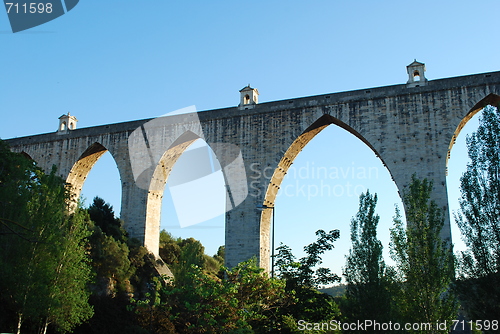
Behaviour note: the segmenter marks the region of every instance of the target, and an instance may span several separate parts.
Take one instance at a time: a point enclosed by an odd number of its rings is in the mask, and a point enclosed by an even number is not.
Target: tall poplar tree
[[[387,322],[391,320],[391,282],[390,268],[386,267],[382,254],[383,246],[377,236],[377,228],[380,217],[375,212],[377,200],[377,195],[371,195],[368,191],[360,196],[359,210],[356,215],[351,221],[351,237],[352,247],[349,252],[343,274],[347,282],[346,293],[346,299],[343,303],[342,312],[352,322],[359,320],[363,321],[367,319],[375,320],[379,322]]]
[[[462,237],[467,247],[466,251],[462,252],[459,257],[459,274],[460,278],[456,285],[462,302],[469,316],[474,319],[497,319],[500,314],[500,116],[496,107],[487,106],[482,113],[477,131],[467,138],[467,142],[469,161],[465,172],[461,178],[461,188],[460,209],[455,218],[462,233]]]
[[[400,283],[400,293],[396,299],[402,322],[410,323],[429,323],[434,324],[447,321],[450,325],[458,313],[456,299],[450,288],[452,282],[454,278],[454,261],[451,246],[447,240],[441,240],[440,233],[444,223],[443,212],[434,201],[430,199],[433,186],[431,182],[425,179],[420,181],[413,174],[411,183],[403,199],[405,206],[407,225],[404,229],[398,210],[394,219],[394,226],[391,230],[391,256],[396,263],[396,270]],[[434,328],[413,332],[420,333],[449,333],[449,329],[443,330]]]

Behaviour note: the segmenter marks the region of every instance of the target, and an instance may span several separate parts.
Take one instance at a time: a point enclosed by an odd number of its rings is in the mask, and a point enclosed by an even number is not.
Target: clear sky
[[[0,135],[3,139],[56,131],[60,115],[69,112],[78,117],[78,128],[159,116],[194,104],[199,111],[238,105],[239,89],[249,84],[259,89],[261,102],[403,83],[407,81],[406,66],[415,59],[426,63],[428,80],[500,70],[499,27],[490,16],[500,10],[500,1],[292,1],[228,1],[82,0],[73,10],[55,20],[29,30],[12,34],[5,11],[0,13],[0,111],[2,116]],[[329,126],[310,142],[294,162],[294,170],[290,171],[276,202],[276,243],[285,242],[300,256],[302,247],[315,239],[314,232],[318,229],[341,229],[341,239],[336,244],[337,248],[325,256],[325,263],[339,274],[349,247],[349,220],[357,212],[359,191],[367,188],[379,195],[380,236],[387,251],[389,229],[396,204],[402,205],[388,172],[368,147],[342,129]],[[208,254],[213,254],[224,241],[224,219],[222,215],[203,223],[182,228],[167,191],[163,205],[162,226],[176,236],[198,238],[205,245]],[[120,182],[116,166],[108,153],[95,165],[82,191],[88,202],[97,194],[120,210]],[[465,164],[464,134],[478,124],[470,121],[452,152],[448,179],[451,208],[457,210],[458,180]],[[311,173],[322,169],[338,172],[315,178]],[[332,190],[328,195],[313,192],[325,184]],[[453,235],[455,243],[460,240],[456,229]]]

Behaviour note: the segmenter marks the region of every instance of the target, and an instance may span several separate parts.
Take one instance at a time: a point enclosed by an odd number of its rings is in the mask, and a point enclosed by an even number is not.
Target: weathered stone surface
[[[148,127],[150,119],[72,130],[65,134],[51,133],[7,140],[14,151],[25,152],[47,171],[55,164],[61,175],[71,183],[78,194],[90,170],[101,155],[108,149],[118,166],[122,184],[122,198],[121,215],[131,236],[138,237],[153,253],[158,254],[160,211],[164,185],[174,163],[192,141],[201,136],[213,149],[224,168],[225,178],[243,180],[242,184],[231,184],[234,191],[248,190],[248,195],[242,203],[235,207],[231,205],[232,196],[228,194],[226,221],[226,263],[229,267],[256,255],[261,266],[269,270],[270,241],[269,232],[272,210],[258,210],[258,206],[273,206],[276,195],[285,174],[296,156],[315,135],[330,124],[338,125],[355,135],[372,149],[388,169],[400,192],[404,192],[412,174],[433,180],[435,188],[434,198],[448,213],[448,202],[446,188],[446,168],[449,152],[456,137],[467,121],[484,106],[500,103],[500,71],[482,74],[428,81],[422,86],[409,87],[405,84],[256,104],[251,109],[229,108],[198,112],[199,121],[186,119],[186,116],[173,116],[161,127]],[[134,176],[134,168],[141,168],[131,164],[129,142],[141,141],[137,128],[148,138],[141,150],[141,163],[145,164],[140,180]],[[228,152],[227,147],[239,147],[246,175],[229,164],[235,155]],[[441,236],[451,238],[449,213]],[[159,156],[152,153],[151,147],[162,152]],[[147,168],[152,161],[157,165]]]

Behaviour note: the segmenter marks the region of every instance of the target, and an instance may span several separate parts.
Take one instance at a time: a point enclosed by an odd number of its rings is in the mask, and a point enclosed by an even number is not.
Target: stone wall
[[[500,71],[468,76],[429,81],[423,86],[396,85],[257,104],[252,109],[226,108],[170,117],[163,119],[150,119],[72,130],[65,134],[52,133],[8,140],[13,150],[26,153],[48,172],[53,164],[58,167],[59,174],[67,180],[78,194],[89,172],[100,156],[108,149],[117,164],[122,184],[121,216],[130,235],[139,238],[153,253],[158,254],[160,212],[164,185],[176,160],[195,139],[202,138],[211,146],[221,164],[228,187],[226,222],[226,264],[230,267],[253,256],[257,256],[261,266],[269,270],[271,209],[258,210],[259,206],[273,207],[276,194],[289,167],[297,155],[317,133],[330,124],[342,127],[356,136],[371,148],[388,169],[401,194],[405,191],[413,173],[422,178],[426,177],[435,183],[434,199],[446,212],[446,222],[442,232],[443,238],[451,238],[446,182],[446,169],[449,153],[456,137],[468,119],[487,104],[500,103]],[[237,166],[240,161],[244,169]]]

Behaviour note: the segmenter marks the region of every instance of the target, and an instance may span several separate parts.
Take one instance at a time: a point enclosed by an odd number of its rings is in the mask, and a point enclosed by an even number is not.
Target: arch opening
[[[314,137],[331,124],[333,124],[345,130],[355,136],[371,149],[378,158],[378,154],[373,146],[355,130],[346,124],[335,118],[329,115],[323,115],[309,127],[291,144],[278,164],[278,165],[271,178],[270,183],[267,189],[264,202],[263,204],[267,206],[273,206],[281,183],[288,170],[297,156]]]
[[[71,186],[71,192],[75,200],[79,198],[84,184],[87,177],[97,161],[108,151],[102,144],[96,142],[87,148],[74,164],[69,173],[66,182]]]
[[[325,264],[341,277],[341,268],[344,264],[344,256],[350,247],[350,220],[357,213],[360,194],[368,189],[372,193],[378,193],[377,211],[382,218],[378,230],[384,246],[385,256],[388,260],[389,227],[391,227],[395,203],[402,207],[397,187],[384,163],[375,150],[360,134],[344,123],[328,115],[323,115],[296,139],[284,154],[272,176],[268,186],[263,205],[276,208],[271,210],[262,210],[260,222],[261,235],[268,235],[271,239],[270,230],[273,210],[275,215],[275,247],[282,241],[293,248],[295,253],[315,240],[315,233],[317,229],[331,230],[340,228],[341,236],[335,243],[335,250],[324,256]],[[261,239],[262,248],[272,244],[272,240]],[[297,257],[302,257],[306,253],[302,253]]]
[[[481,110],[488,105],[495,106],[500,105],[500,96],[495,94],[490,94],[487,96],[472,107],[470,111],[462,119],[456,129],[450,141],[450,142],[447,154],[446,162],[446,166],[448,169],[448,161],[450,157],[452,148],[456,141],[460,133],[467,123]]]
[[[460,180],[463,174],[466,170],[467,164],[469,161],[468,150],[466,142],[466,138],[478,129],[479,125],[479,120],[481,112],[485,107],[489,106],[498,108],[500,105],[500,96],[494,94],[490,94],[473,106],[466,115],[460,122],[452,137],[449,146],[446,162],[446,167],[447,175],[446,179],[449,202],[449,206],[451,217],[451,228],[452,238],[454,245],[454,252],[466,250],[466,246],[462,238],[460,230],[454,218],[454,214],[458,213],[460,208],[459,199],[461,197]]]
[[[413,76],[414,81],[416,82],[420,81],[420,75],[419,71],[414,71]]]
[[[34,161],[34,160],[29,154],[24,151],[20,152],[20,154],[24,156],[26,158],[30,160]]]
[[[206,251],[216,253],[219,246],[224,244],[224,228],[225,218],[223,214],[225,209],[226,192],[224,179],[220,165],[210,145],[197,135],[188,130],[164,153],[153,174],[153,178],[149,189],[147,203],[145,241],[151,251],[159,249],[159,240],[160,230],[164,229],[177,237],[187,238],[192,237],[201,241],[206,248]]]
[[[106,150],[96,162],[89,172],[82,187],[80,198],[86,207],[93,203],[93,199],[97,196],[101,198],[108,204],[112,205],[115,215],[119,215],[121,207],[122,189],[121,179],[119,171],[114,159],[110,152]]]

